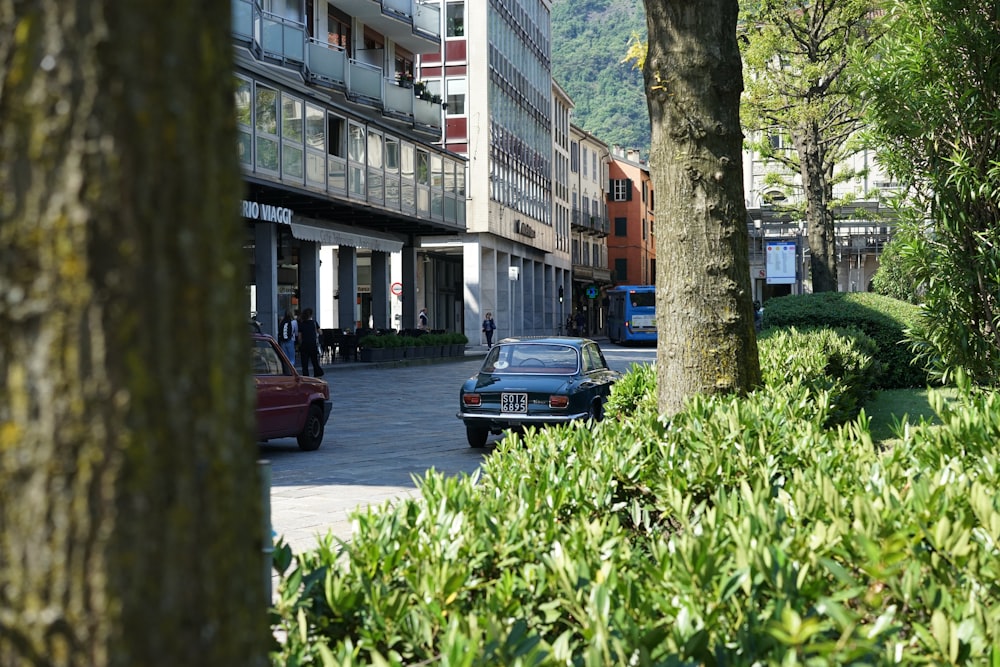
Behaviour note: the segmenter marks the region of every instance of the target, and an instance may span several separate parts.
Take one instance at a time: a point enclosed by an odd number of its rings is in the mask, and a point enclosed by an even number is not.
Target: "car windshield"
[[[482,368],[482,372],[491,373],[520,373],[573,375],[579,370],[579,354],[576,348],[566,345],[534,343],[516,343],[495,346],[487,355]]]

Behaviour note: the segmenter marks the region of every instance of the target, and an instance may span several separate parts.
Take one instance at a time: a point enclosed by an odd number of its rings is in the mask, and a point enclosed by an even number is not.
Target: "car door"
[[[615,375],[610,369],[597,343],[587,343],[582,351],[582,357],[585,371],[592,395],[607,397],[614,381]]]
[[[290,436],[298,433],[306,401],[302,394],[297,375],[277,348],[277,343],[267,339],[254,339],[253,359],[257,401],[256,410],[259,436],[263,439]]]

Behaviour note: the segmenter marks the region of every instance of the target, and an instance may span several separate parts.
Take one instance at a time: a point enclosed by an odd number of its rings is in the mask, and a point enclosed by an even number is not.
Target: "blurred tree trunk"
[[[737,0],[707,0],[697,3],[681,0],[645,0],[649,42],[643,70],[652,130],[650,168],[655,192],[658,332],[657,371],[660,410],[672,415],[681,409],[686,398],[697,393],[747,392],[761,381],[752,309],[745,205],[742,179],[742,138],[739,109],[742,80],[741,62],[736,40]]]
[[[229,3],[179,0],[168,5],[112,1],[0,0],[0,255],[0,613],[0,665],[168,666],[261,664],[267,649],[266,597],[261,567],[262,523],[246,340],[244,232],[238,217],[241,184],[236,155]]]

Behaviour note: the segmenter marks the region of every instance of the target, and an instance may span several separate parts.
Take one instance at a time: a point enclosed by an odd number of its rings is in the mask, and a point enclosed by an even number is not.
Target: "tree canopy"
[[[940,377],[946,380],[959,370],[981,383],[1000,383],[1000,309],[996,298],[1000,291],[1000,56],[1000,19],[995,0],[894,0],[887,23],[891,29],[879,43],[864,80],[872,141],[878,146],[879,162],[905,186],[903,211],[908,217],[908,243],[902,254],[915,281],[924,288],[923,327],[914,334],[915,344]]]
[[[746,90],[742,103],[742,123],[748,135],[748,145],[766,159],[781,164],[787,172],[773,172],[773,183],[788,192],[802,193],[808,230],[813,291],[836,291],[838,287],[833,188],[837,181],[852,175],[834,172],[837,165],[858,149],[855,140],[862,125],[862,105],[857,93],[855,62],[877,37],[880,29],[875,10],[878,0],[741,0],[740,34],[745,71]]]

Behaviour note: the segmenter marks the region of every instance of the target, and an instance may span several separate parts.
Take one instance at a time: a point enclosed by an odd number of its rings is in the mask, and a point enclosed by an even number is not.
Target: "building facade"
[[[615,285],[655,285],[656,269],[656,255],[654,221],[654,192],[648,164],[640,158],[638,150],[626,150],[613,146],[609,162],[608,211],[610,229],[607,241],[609,267],[611,271],[611,279]]]
[[[767,159],[754,151],[744,150],[743,159],[744,188],[747,206],[751,279],[754,298],[762,303],[772,297],[810,292],[808,239],[805,219],[789,210],[789,205],[803,203],[801,175],[792,172],[775,161]],[[832,196],[838,203],[833,209],[838,257],[838,291],[870,291],[871,281],[878,268],[881,252],[892,236],[896,219],[894,211],[884,203],[886,194],[898,191],[899,187],[880,168],[871,151],[862,149],[837,167],[837,171],[854,175],[834,185]],[[782,248],[794,249],[795,269],[781,269],[781,262],[768,262],[768,257],[779,255]],[[787,140],[781,135],[774,135],[770,141],[776,150],[791,149],[781,143]],[[775,184],[779,181],[788,184],[788,188]]]
[[[605,292],[612,284],[608,250],[609,220],[607,194],[610,158],[609,147],[591,134],[573,124],[571,131],[569,166],[571,185],[571,251],[573,279],[573,305],[571,313],[578,330],[582,329],[589,336],[606,330],[606,308],[604,298]]]
[[[465,231],[466,160],[438,145],[443,131],[443,101],[413,87],[414,62],[420,53],[440,51],[442,19],[439,6],[389,0],[332,0],[327,3],[297,0],[231,0],[236,67],[235,94],[239,135],[238,150],[247,189],[241,209],[247,227],[248,301],[265,331],[273,334],[283,311],[312,308],[321,327],[354,330],[359,327],[396,328],[414,327],[417,313],[437,287],[462,293],[461,272],[420,249],[419,240]]]
[[[471,341],[482,341],[481,322],[486,312],[494,312],[499,337],[556,333],[560,323],[559,288],[567,300],[572,289],[568,221],[559,219],[554,206],[554,104],[550,52],[551,34],[550,17],[551,3],[547,0],[444,0],[442,7],[445,37],[439,52],[419,55],[417,78],[447,103],[442,147],[468,159],[466,230],[450,237],[423,237],[418,244],[421,250],[461,262],[464,287],[461,300],[465,332]]]

